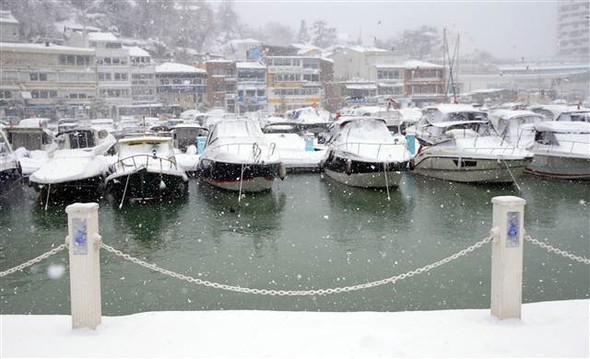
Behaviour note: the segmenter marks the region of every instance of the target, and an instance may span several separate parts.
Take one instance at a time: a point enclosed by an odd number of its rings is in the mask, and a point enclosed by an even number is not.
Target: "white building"
[[[590,3],[587,1],[576,1],[570,0],[559,2],[558,15],[557,48],[557,52],[558,56],[566,58],[579,58],[587,60],[590,56],[590,22],[589,18],[590,10]]]
[[[267,69],[265,65],[259,62],[236,62],[237,82],[237,102],[238,112],[249,112],[261,110],[266,110],[267,106]]]
[[[131,105],[133,103],[131,75],[131,67],[129,54],[129,50],[123,47],[121,41],[111,33],[98,32],[88,33],[88,46],[96,49],[96,67],[98,82],[98,97],[109,106]]]
[[[156,89],[156,76],[155,65],[150,54],[146,51],[136,46],[128,47],[131,69],[132,99],[134,104],[140,104],[153,103],[157,102]]]
[[[390,51],[374,47],[353,46],[351,47],[339,47],[334,49],[331,57],[334,63],[334,79],[338,81],[363,80],[371,80],[371,67],[382,64],[389,64],[396,63],[396,57],[392,51]]]

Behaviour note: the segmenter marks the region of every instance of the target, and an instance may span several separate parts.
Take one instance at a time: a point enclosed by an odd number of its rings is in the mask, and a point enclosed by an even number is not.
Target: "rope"
[[[124,253],[102,242],[101,247],[115,255],[146,268],[174,278],[180,279],[188,282],[213,288],[242,293],[275,296],[308,296],[325,295],[349,292],[361,290],[396,282],[431,270],[465,255],[491,241],[492,237],[490,236],[459,252],[433,263],[399,275],[390,277],[375,281],[350,286],[310,290],[278,290],[249,288],[232,285],[221,284],[174,272],[160,267],[155,264],[151,264]]]
[[[0,277],[3,277],[9,274],[16,273],[14,272],[20,271],[41,261],[67,248],[65,243],[39,256],[10,269],[0,272]]]

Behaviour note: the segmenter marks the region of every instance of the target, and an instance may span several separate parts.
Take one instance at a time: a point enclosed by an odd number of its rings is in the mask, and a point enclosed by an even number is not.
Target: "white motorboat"
[[[29,181],[36,189],[46,193],[73,194],[100,194],[104,188],[104,180],[108,174],[109,168],[113,161],[112,156],[106,156],[107,152],[116,144],[116,139],[105,131],[99,131],[89,128],[76,128],[59,134],[56,138],[59,148],[50,154],[48,161],[30,176]]]
[[[3,131],[0,128],[0,194],[5,193],[16,182],[22,178],[22,170],[17,155],[13,151]]]
[[[535,125],[546,120],[544,116],[527,110],[496,110],[491,112],[489,117],[495,129],[500,137],[515,146],[526,149],[529,149],[533,146],[535,137]]]
[[[198,168],[198,173],[202,180],[215,186],[224,189],[243,192],[258,192],[272,189],[276,177],[285,177],[285,169],[281,162],[280,153],[275,143],[268,142],[258,125],[251,120],[221,120],[214,124],[208,136],[205,149],[200,158]]]
[[[50,154],[58,148],[54,140],[53,132],[42,126],[30,124],[31,120],[26,121],[22,120],[18,126],[12,126],[4,128],[8,141],[11,145],[21,164],[23,176],[28,178],[32,173],[38,170],[41,166],[47,162]]]
[[[322,162],[321,167],[327,176],[337,181],[354,187],[375,188],[385,188],[398,186],[403,172],[408,171],[412,155],[407,149],[405,137],[398,135],[392,135],[386,125],[386,121],[380,118],[362,117],[344,117],[333,124],[326,157]]]
[[[168,137],[148,136],[146,135],[119,139],[117,143],[118,160],[111,168],[111,174],[105,179],[107,191],[122,203],[129,200],[147,200],[182,197],[188,194],[188,177],[184,170],[177,164],[174,152],[172,138]]]
[[[527,150],[516,147],[498,136],[487,117],[487,113],[466,105],[439,105],[426,110],[425,114],[416,126],[416,134],[421,146],[414,160],[414,172],[418,174],[451,181],[474,183],[512,183],[523,173],[525,168],[532,160],[533,154]]]
[[[549,121],[536,124],[534,129],[535,133],[535,142],[531,149],[534,154],[534,159],[526,169],[526,172],[543,177],[547,177],[567,179],[590,179],[590,122]]]

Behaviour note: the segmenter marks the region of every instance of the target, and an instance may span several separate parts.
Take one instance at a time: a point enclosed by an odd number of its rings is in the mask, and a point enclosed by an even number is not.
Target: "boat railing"
[[[522,150],[516,147],[511,146],[509,147],[465,147],[461,148],[461,152],[462,151],[470,153],[482,154],[495,155],[514,155],[522,152]]]
[[[540,150],[544,152],[548,152],[557,151],[564,153],[577,154],[581,154],[590,155],[590,142],[586,141],[582,141],[566,140],[559,139],[559,140],[551,142],[547,144],[540,143],[536,143],[535,149]],[[538,146],[541,145],[541,147]]]
[[[347,142],[336,145],[339,150],[354,151],[356,148],[356,153],[360,153],[362,148],[376,148],[376,157],[378,158],[383,148],[394,148],[401,147],[405,148],[406,144],[402,142],[396,143],[385,143],[363,142]]]
[[[146,154],[138,154],[136,155],[132,155],[118,160],[116,164],[117,167],[121,166],[122,168],[133,167],[134,169],[145,168],[150,167],[150,164],[155,165],[153,164],[159,165],[161,170],[166,169],[178,169],[175,157],[166,158],[160,157],[156,155]]]

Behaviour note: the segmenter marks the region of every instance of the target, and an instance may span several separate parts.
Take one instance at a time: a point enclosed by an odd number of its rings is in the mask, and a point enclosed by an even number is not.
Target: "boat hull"
[[[43,194],[46,195],[48,190],[50,195],[56,195],[67,196],[75,194],[76,195],[95,195],[100,196],[104,191],[104,181],[106,176],[100,175],[74,180],[61,182],[47,183],[42,183],[31,181],[28,183],[35,188],[34,189]]]
[[[156,200],[182,197],[188,194],[188,181],[186,176],[176,175],[149,171],[144,168],[139,170],[116,176],[111,175],[107,180],[106,186],[109,193],[118,200],[123,200],[127,201],[136,200],[141,201]]]
[[[327,161],[322,167],[326,175],[336,181],[353,187],[372,188],[398,187],[402,177],[402,173],[408,169],[409,161],[405,162],[397,162],[385,163],[385,170],[383,163],[359,161],[350,161],[342,157],[335,156],[331,161]]]
[[[535,153],[535,155],[532,162],[526,167],[525,172],[531,174],[542,177],[565,179],[569,179],[590,180],[590,158],[586,157],[571,157],[550,155]]]
[[[469,157],[428,155],[416,157],[415,164],[414,173],[426,176],[455,182],[474,183],[512,183],[523,174],[525,167],[531,162],[531,158],[515,159],[505,159]]]
[[[260,192],[270,190],[274,183],[275,178],[279,175],[280,163],[262,164],[249,164],[231,163],[206,160],[199,163],[198,174],[203,181],[220,188],[232,191],[253,192]]]
[[[15,167],[9,168],[0,171],[0,194],[7,192],[15,183],[19,182],[22,178],[22,172],[19,167]]]

